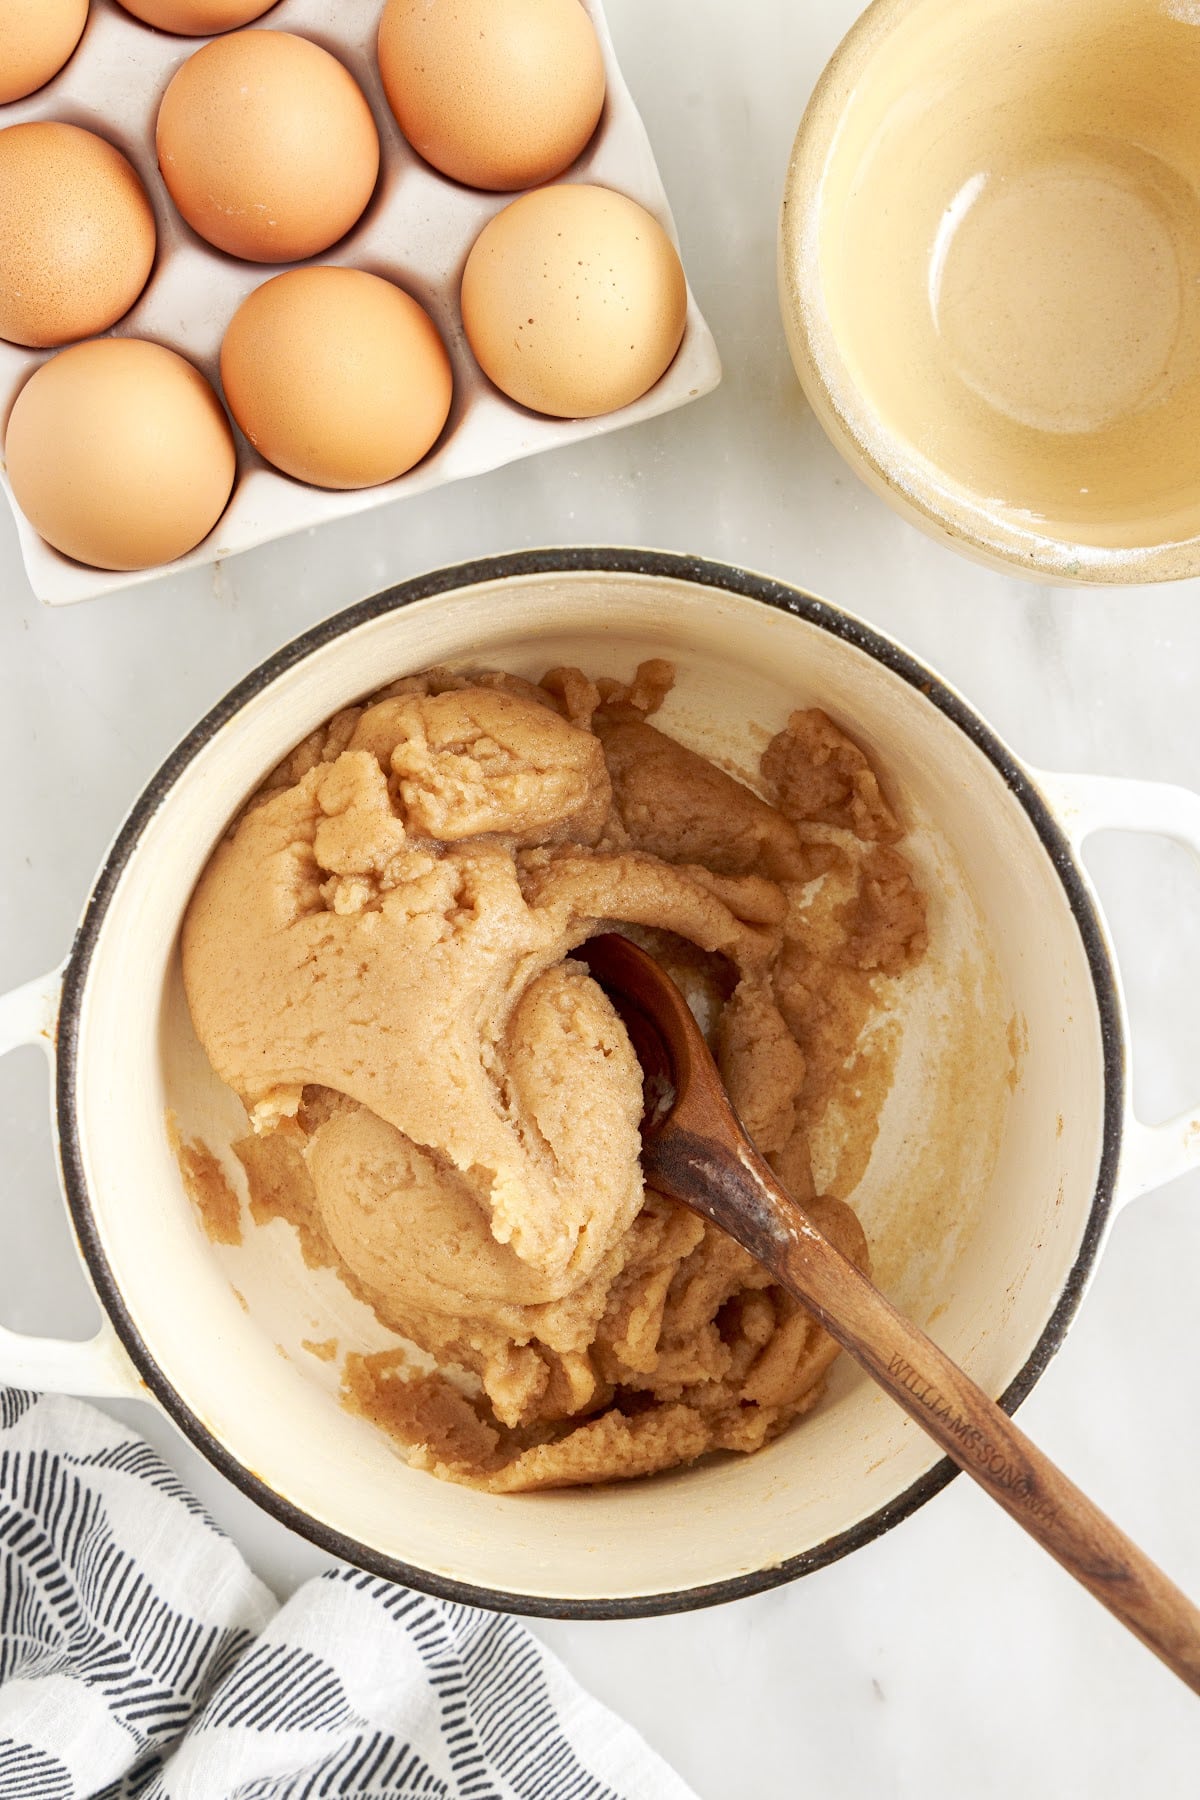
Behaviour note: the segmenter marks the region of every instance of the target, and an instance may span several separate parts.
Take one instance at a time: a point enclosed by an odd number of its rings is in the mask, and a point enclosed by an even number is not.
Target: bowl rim
[[[1032,824],[1065,892],[1086,956],[1100,1020],[1104,1093],[1101,1155],[1088,1216],[1070,1272],[1031,1355],[998,1402],[1010,1414],[1025,1399],[1062,1343],[1086,1288],[1111,1216],[1123,1125],[1126,1065],[1119,987],[1104,931],[1080,865],[1044,798],[1012,751],[956,690],[904,648],[853,615],[798,587],[724,563],[670,552],[612,547],[568,547],[516,551],[447,566],[389,587],[334,614],[279,648],[233,687],[176,746],[134,802],[98,873],[65,965],[57,1034],[55,1109],[61,1176],[75,1235],[98,1298],[144,1384],[182,1432],[217,1470],[279,1522],[329,1554],[390,1581],[460,1604],[527,1616],[584,1620],[627,1619],[689,1611],[759,1593],[826,1566],[890,1530],[943,1489],[960,1471],[944,1458],[899,1495],[842,1532],[781,1562],[709,1584],[613,1599],[551,1597],[505,1591],[444,1577],[386,1555],[306,1513],[241,1462],[179,1395],[134,1324],[100,1237],[88,1189],[75,1105],[80,1062],[80,1026],[91,961],[120,880],[147,826],[195,757],[244,706],[313,653],[360,626],[419,601],[490,583],[546,575],[614,574],[691,583],[755,601],[793,616],[862,651],[920,692],[989,759]]]
[[[1200,534],[1153,544],[1121,547],[1079,544],[1021,524],[1016,514],[991,507],[887,426],[853,376],[826,305],[819,266],[825,171],[847,108],[869,63],[886,49],[892,30],[929,0],[872,0],[838,44],[815,85],[794,138],[783,184],[777,248],[779,300],[791,357],[803,390],[832,442],[852,468],[911,522],[994,567],[1064,584],[1124,585],[1186,579],[1200,574]]]

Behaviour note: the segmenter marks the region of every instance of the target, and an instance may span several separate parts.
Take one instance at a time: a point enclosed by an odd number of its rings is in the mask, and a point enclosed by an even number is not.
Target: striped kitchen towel
[[[634,1731],[585,1694],[557,1660],[516,1620],[426,1598],[344,1567],[309,1582],[280,1608],[226,1537],[144,1441],[107,1416],[74,1400],[0,1390],[0,1800],[302,1800],[329,1795],[409,1800],[695,1800]]]

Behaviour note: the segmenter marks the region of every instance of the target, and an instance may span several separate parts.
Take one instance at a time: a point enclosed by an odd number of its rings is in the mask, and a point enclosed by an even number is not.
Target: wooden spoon
[[[680,990],[650,957],[622,936],[606,933],[574,952],[610,997],[625,1025],[644,1072],[643,1167],[649,1184],[716,1223],[750,1252],[988,1494],[1195,1692],[1200,1693],[1200,1611],[1122,1532],[1020,1432],[1005,1413],[925,1335],[899,1314],[874,1285],[820,1233],[756,1151],[733,1108],[698,1026]]]

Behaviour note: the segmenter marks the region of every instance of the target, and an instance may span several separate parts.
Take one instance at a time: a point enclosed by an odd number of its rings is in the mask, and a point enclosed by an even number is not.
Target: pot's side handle
[[[148,1397],[147,1392],[129,1361],[107,1318],[91,1340],[75,1341],[32,1337],[0,1326],[0,1385],[99,1398]],[[0,1056],[26,1044],[41,1047],[53,1065],[62,971],[58,969],[0,997]],[[20,1194],[8,1195],[9,1204],[21,1204]]]
[[[1181,844],[1200,859],[1200,793],[1172,784],[1112,777],[1034,772],[1034,777],[1075,848],[1101,830],[1121,830],[1165,837]],[[1116,1195],[1120,1205],[1200,1166],[1200,1091],[1195,1106],[1158,1127],[1145,1125],[1132,1111],[1132,1082],[1127,1087],[1122,1153]],[[1120,980],[1119,966],[1114,955],[1114,967]]]

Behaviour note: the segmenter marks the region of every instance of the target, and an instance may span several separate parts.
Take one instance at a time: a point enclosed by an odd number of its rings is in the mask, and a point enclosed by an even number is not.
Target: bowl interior
[[[659,723],[689,743],[751,773],[765,739],[795,706],[817,702],[857,735],[885,769],[912,828],[905,847],[930,895],[931,953],[895,996],[904,1038],[871,1162],[854,1191],[882,1285],[995,1395],[1003,1391],[1029,1358],[1072,1268],[1088,1221],[1103,1132],[1102,1058],[1096,1001],[1077,925],[1049,856],[996,768],[922,692],[850,642],[782,610],[679,578],[581,571],[493,581],[377,614],[322,646],[257,692],[199,749],[149,818],[114,890],[96,940],[80,1023],[76,1101],[79,1143],[95,1230],[126,1320],[188,1409],[187,1429],[210,1436],[263,1486],[343,1541],[330,1547],[404,1566],[406,1572],[547,1607],[645,1601],[755,1574],[825,1545],[904,1493],[938,1458],[925,1436],[843,1358],[820,1408],[766,1451],[624,1486],[508,1499],[472,1492],[408,1469],[380,1435],[338,1404],[338,1366],[305,1347],[336,1338],[341,1352],[391,1341],[331,1274],[306,1269],[288,1226],[248,1227],[241,1247],[210,1244],[182,1187],[164,1119],[173,1110],[184,1138],[202,1138],[244,1190],[228,1144],[246,1128],[239,1103],[209,1072],[191,1031],[177,971],[176,931],[194,880],[231,814],[288,747],[340,706],[433,661],[535,674],[568,660],[596,673],[628,674],[642,656],[672,657],[679,680]],[[836,1129],[823,1149],[827,1179],[836,1180]]]
[[[982,514],[1008,532],[1081,546],[1080,573],[1089,573],[1087,552],[1133,551],[1176,544],[1200,533],[1200,443],[1192,426],[1200,394],[1200,144],[1193,126],[1200,75],[1200,10],[1186,0],[940,0],[880,0],[849,38],[801,133],[811,132],[802,207],[817,214],[798,280],[819,328],[811,349],[835,411],[888,477],[936,512]]]

